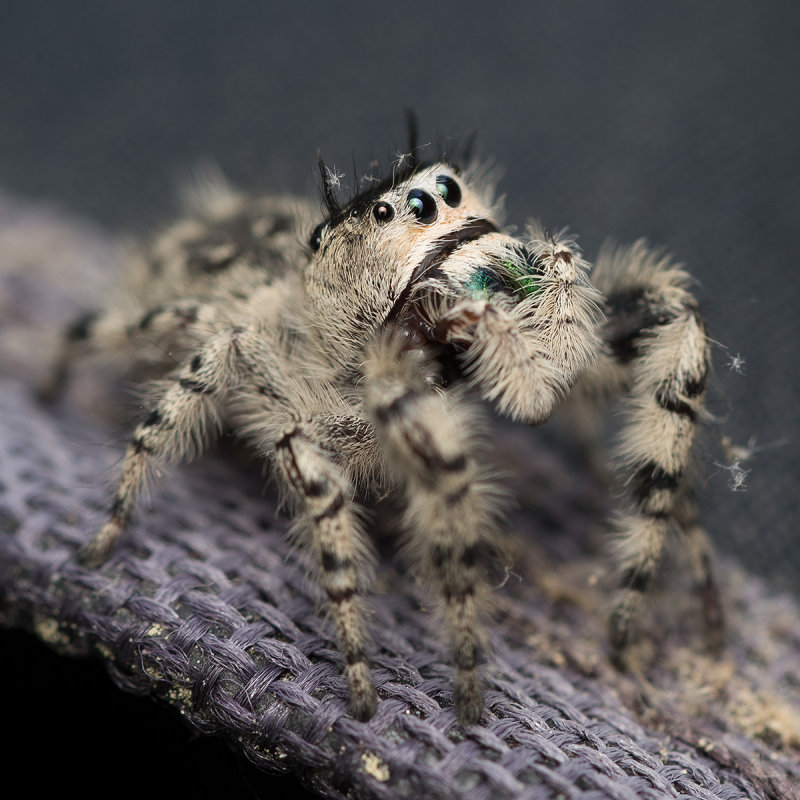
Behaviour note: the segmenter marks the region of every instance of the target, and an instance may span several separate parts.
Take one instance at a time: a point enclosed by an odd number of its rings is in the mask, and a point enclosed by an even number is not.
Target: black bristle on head
[[[419,163],[416,152],[419,146],[418,131],[418,120],[415,111],[410,108],[406,110],[406,119],[408,139],[409,166],[412,168],[416,167]]]
[[[447,163],[458,172],[462,171],[466,167],[472,162],[474,155],[477,136],[477,131],[473,130],[464,138],[458,139],[454,139],[450,137],[441,137],[437,140],[438,152],[438,160]]]
[[[461,163],[465,165],[469,164],[473,159],[477,137],[477,130],[473,129],[460,145],[457,156],[457,160]]]
[[[330,227],[335,227],[349,216],[359,216],[387,190],[434,162],[418,158],[418,153],[424,147],[419,144],[417,114],[410,108],[406,111],[407,143],[408,151],[392,163],[391,172],[381,179],[369,177],[362,183],[354,160],[353,169],[352,197],[340,204],[335,191],[336,182],[331,172],[325,165],[318,149],[317,153],[320,175],[322,180],[323,196],[328,215],[326,222]],[[453,140],[439,140],[439,160],[449,165],[457,172],[471,160],[476,136],[474,132],[461,142],[455,142],[456,157],[451,157],[445,143]]]
[[[331,179],[331,173],[327,168],[322,158],[319,149],[317,155],[320,174],[322,180],[323,194],[324,201],[330,218],[335,219],[341,216],[342,210],[337,200]]]
[[[353,179],[353,190],[354,196],[360,192],[361,180],[360,180],[356,161],[355,152],[352,155]]]

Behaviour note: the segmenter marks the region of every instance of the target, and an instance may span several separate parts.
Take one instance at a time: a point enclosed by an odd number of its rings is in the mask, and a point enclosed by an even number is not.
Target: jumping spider
[[[317,209],[294,197],[244,197],[219,179],[195,194],[192,215],[165,230],[131,260],[129,303],[85,316],[71,328],[47,390],[51,393],[64,383],[70,361],[82,350],[114,351],[127,364],[146,363],[162,376],[127,448],[108,520],[79,557],[92,568],[105,562],[129,520],[148,473],[163,459],[184,459],[199,452],[225,426],[270,460],[280,484],[293,502],[333,619],[349,685],[351,714],[364,721],[374,714],[378,698],[369,673],[362,596],[370,585],[373,557],[353,496],[360,487],[393,484],[405,491],[405,525],[419,570],[440,600],[455,668],[454,699],[462,723],[478,722],[483,708],[479,666],[484,637],[481,618],[488,592],[480,552],[495,531],[502,493],[478,457],[480,413],[468,398],[475,394],[515,421],[540,425],[572,391],[628,395],[621,456],[627,471],[628,509],[616,519],[620,592],[610,620],[610,640],[617,653],[627,644],[638,609],[672,528],[682,531],[694,561],[710,625],[720,622],[706,539],[695,518],[695,503],[686,477],[709,370],[709,341],[685,272],[641,243],[602,255],[592,275],[574,240],[531,224],[524,239],[503,231],[485,176],[475,165],[462,169],[447,160],[421,163],[412,151],[388,176],[340,205],[331,174],[320,160],[326,214],[308,238]]]

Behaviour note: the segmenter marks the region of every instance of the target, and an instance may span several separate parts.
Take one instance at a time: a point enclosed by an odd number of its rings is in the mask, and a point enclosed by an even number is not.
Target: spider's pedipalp
[[[535,225],[530,232],[533,238],[528,246],[535,269],[517,278],[520,289],[527,295],[517,303],[499,302],[494,299],[459,298],[446,309],[431,311],[438,330],[445,332],[447,340],[463,349],[462,360],[469,379],[478,387],[483,397],[497,406],[498,410],[514,419],[538,424],[546,420],[580,375],[593,364],[598,348],[599,293],[586,280],[587,265],[574,242],[562,236],[551,236]]]
[[[510,310],[483,300],[461,299],[437,319],[438,327],[448,329],[448,341],[464,345],[462,360],[467,377],[477,386],[485,399],[496,405],[500,411],[514,419],[537,423],[547,419],[558,401],[566,395],[567,381],[554,362],[550,349],[527,315],[516,308]]]

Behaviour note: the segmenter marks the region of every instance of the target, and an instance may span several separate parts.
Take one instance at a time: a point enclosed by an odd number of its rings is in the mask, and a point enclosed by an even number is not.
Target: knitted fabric
[[[264,495],[259,469],[226,452],[171,469],[156,485],[111,561],[98,571],[76,565],[73,555],[102,523],[124,438],[121,431],[68,402],[56,409],[41,408],[32,401],[31,380],[42,368],[45,355],[24,361],[25,343],[55,335],[53,293],[69,279],[28,270],[5,238],[0,306],[16,313],[4,321],[0,406],[0,621],[30,630],[61,651],[103,657],[119,686],[168,702],[201,732],[227,736],[258,766],[295,772],[323,796],[338,798],[615,798],[800,798],[800,616],[795,600],[770,593],[762,582],[725,560],[719,572],[730,623],[726,652],[716,657],[706,653],[697,605],[678,569],[666,570],[627,672],[612,667],[604,637],[609,584],[596,540],[609,504],[602,484],[548,439],[516,428],[498,428],[498,462],[507,470],[518,507],[510,516],[504,547],[510,565],[498,588],[486,672],[486,711],[481,726],[461,727],[451,703],[451,674],[434,616],[386,539],[372,603],[372,673],[381,698],[375,719],[365,724],[349,718],[341,660],[302,555],[287,540],[288,520],[277,514],[271,494]],[[87,231],[78,237],[81,264],[92,266],[86,252],[103,253],[103,242]],[[26,218],[36,232],[53,234],[62,246],[71,228]],[[393,528],[391,509],[380,522],[381,530]]]

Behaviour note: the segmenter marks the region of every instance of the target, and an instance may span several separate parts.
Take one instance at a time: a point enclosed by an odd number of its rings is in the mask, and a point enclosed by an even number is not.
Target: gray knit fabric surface
[[[507,470],[518,505],[509,516],[485,675],[487,708],[481,724],[464,729],[457,721],[451,700],[451,674],[434,618],[426,609],[424,596],[394,554],[391,509],[371,516],[382,553],[371,619],[373,674],[381,699],[375,719],[363,724],[348,717],[342,663],[302,557],[287,540],[288,521],[277,510],[257,464],[246,464],[233,448],[172,469],[155,486],[114,558],[99,571],[77,566],[73,557],[102,521],[126,429],[97,411],[99,384],[88,374],[55,409],[35,405],[31,388],[51,354],[59,326],[81,302],[89,284],[101,294],[107,275],[92,271],[115,249],[100,233],[0,198],[5,224],[0,232],[0,453],[0,622],[31,631],[60,652],[101,657],[119,686],[169,704],[200,732],[225,736],[263,769],[292,772],[321,796],[337,798],[574,798],[627,800],[673,798],[799,798],[800,776],[800,616],[796,602],[725,559],[718,569],[730,625],[726,650],[716,657],[706,651],[697,601],[688,590],[680,553],[666,566],[626,672],[612,667],[604,634],[610,583],[602,556],[603,521],[610,505],[607,487],[552,437],[500,425],[496,439],[498,465]]]

